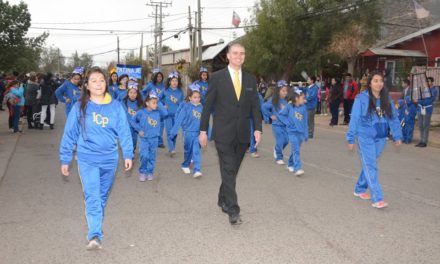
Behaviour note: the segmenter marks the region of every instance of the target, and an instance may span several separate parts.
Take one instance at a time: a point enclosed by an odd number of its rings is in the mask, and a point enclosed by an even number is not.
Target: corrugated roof
[[[386,56],[384,55],[391,56],[410,57],[426,57],[426,55],[424,52],[411,50],[388,49],[381,48],[372,48],[368,50],[377,55],[381,55]]]
[[[209,47],[205,50],[203,51],[202,56],[202,61],[211,60],[220,53],[223,49],[227,47],[229,43],[220,43],[220,44],[213,46]]]
[[[428,33],[438,29],[440,29],[440,23],[439,23],[432,26],[428,27],[425,28],[410,34],[398,39],[388,43],[389,44],[384,45],[384,47],[391,47],[393,46],[412,39]]]

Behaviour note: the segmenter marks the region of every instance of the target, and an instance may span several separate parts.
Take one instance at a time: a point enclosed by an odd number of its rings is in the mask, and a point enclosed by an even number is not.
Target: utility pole
[[[198,61],[201,66],[202,64],[202,44],[203,46],[201,27],[201,0],[198,0],[197,4],[198,4],[198,40]]]
[[[189,19],[188,29],[190,53],[190,62],[191,66],[194,62],[195,64],[195,59],[193,45],[193,29],[191,21],[192,17],[191,16],[191,9],[189,5],[188,8],[188,21]]]
[[[155,14],[154,12],[155,22],[155,52],[154,67],[160,67],[162,63],[162,40],[163,22],[162,20],[164,16],[163,13],[163,7],[166,7],[171,6],[172,2],[168,2],[154,1],[150,0],[150,4],[146,4],[155,8]],[[159,42],[157,39],[159,36]],[[158,22],[159,19],[159,24]]]
[[[117,59],[118,65],[120,62],[120,53],[119,40],[119,36],[117,36]]]
[[[60,61],[61,57],[60,53],[60,49],[58,47],[58,67],[57,71],[59,75],[60,71],[61,65],[60,67],[61,62]]]
[[[141,39],[140,52],[140,57],[139,55],[141,65],[142,65],[143,51],[143,32],[141,35]]]

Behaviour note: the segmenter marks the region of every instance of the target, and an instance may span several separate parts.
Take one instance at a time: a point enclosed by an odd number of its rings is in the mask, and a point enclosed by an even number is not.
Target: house
[[[361,67],[363,71],[379,70],[384,72],[386,77],[386,85],[391,88],[392,87],[400,86],[400,80],[408,77],[413,66],[421,66],[440,67],[440,23],[427,27],[389,42],[373,48],[370,48],[361,53]]]

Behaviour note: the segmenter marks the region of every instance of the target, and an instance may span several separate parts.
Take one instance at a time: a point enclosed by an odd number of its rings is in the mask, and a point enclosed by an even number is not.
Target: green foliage
[[[331,42],[333,34],[344,30],[345,25],[361,20],[366,24],[373,17],[372,22],[377,21],[377,15],[372,13],[372,6],[376,8],[378,0],[360,0],[356,1],[346,0],[261,0],[259,5],[255,6],[253,16],[249,22],[250,25],[258,25],[249,29],[242,42],[246,49],[246,61],[244,66],[255,74],[275,78],[279,77],[288,78],[299,65],[311,65],[315,70],[321,68],[321,56],[329,54],[328,47]],[[369,31],[367,40],[374,40],[379,28],[374,23],[373,28],[365,27]]]
[[[6,1],[0,0],[0,70],[5,71],[14,71],[25,72],[37,69],[42,47],[49,34],[43,34],[35,38],[27,38],[26,35],[31,23],[31,16],[25,3],[21,2],[17,5],[11,5]]]

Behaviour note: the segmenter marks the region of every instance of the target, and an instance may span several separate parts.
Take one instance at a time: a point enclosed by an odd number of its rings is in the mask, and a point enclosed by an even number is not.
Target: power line
[[[63,28],[43,27],[30,27],[30,29],[37,29],[52,30],[71,31],[80,31],[99,32],[104,32],[123,33],[139,33],[137,34],[146,33],[154,33],[154,31],[143,31],[129,30],[125,30],[105,29],[90,29],[70,28]],[[175,30],[164,30],[161,32],[178,32]]]

